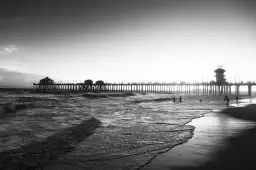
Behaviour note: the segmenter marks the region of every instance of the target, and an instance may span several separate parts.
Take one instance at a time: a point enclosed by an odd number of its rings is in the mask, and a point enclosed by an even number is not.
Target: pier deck
[[[34,83],[33,86],[34,91],[41,92],[120,92],[143,93],[164,93],[186,95],[218,95],[233,94],[240,95],[240,86],[247,86],[247,92],[248,96],[251,96],[252,90],[252,86],[256,86],[256,83],[230,83],[223,85],[219,85],[208,83],[125,83],[127,84],[121,83],[107,83],[103,85],[91,84],[93,85],[88,85],[81,83],[67,83],[45,84],[40,84]]]

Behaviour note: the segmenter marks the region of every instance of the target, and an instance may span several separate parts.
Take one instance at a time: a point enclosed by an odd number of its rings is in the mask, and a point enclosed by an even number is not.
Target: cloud
[[[12,48],[4,48],[5,51],[8,52],[12,53],[13,52],[17,51],[18,49],[14,47],[10,47]]]
[[[8,53],[12,53],[17,51],[20,49],[18,48],[14,45],[9,45],[7,46],[3,46],[1,47],[0,45],[0,54]]]

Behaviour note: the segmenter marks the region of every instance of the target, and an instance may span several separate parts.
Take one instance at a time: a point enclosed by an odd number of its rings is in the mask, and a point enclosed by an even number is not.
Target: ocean
[[[70,93],[62,94],[40,94],[25,92],[0,92],[0,158],[0,169],[16,169],[21,166],[24,169],[90,169],[138,169],[142,167],[160,154],[168,151],[175,146],[183,143],[192,138],[195,126],[188,124],[192,119],[202,117],[205,113],[216,112],[225,107],[223,100],[219,100],[218,97],[194,96],[182,96],[182,103],[178,99],[173,103],[172,95],[168,94],[158,94],[98,95],[74,94]],[[198,102],[201,97],[203,98],[203,103]]]

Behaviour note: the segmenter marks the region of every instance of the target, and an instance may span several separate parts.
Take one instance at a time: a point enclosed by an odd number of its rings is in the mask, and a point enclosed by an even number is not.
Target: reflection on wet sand
[[[194,136],[186,143],[178,146],[174,148],[168,152],[158,156],[158,157],[149,164],[142,168],[144,170],[148,169],[151,170],[160,169],[164,170],[175,169],[221,169],[238,168],[238,165],[246,162],[250,164],[254,162],[249,162],[253,156],[249,156],[250,152],[256,155],[256,138],[250,135],[256,136],[256,130],[254,122],[237,119],[224,114],[218,113],[210,113],[201,118],[195,119],[188,125],[195,126]],[[237,162],[238,158],[243,158],[241,161]],[[235,164],[232,162],[235,161]]]

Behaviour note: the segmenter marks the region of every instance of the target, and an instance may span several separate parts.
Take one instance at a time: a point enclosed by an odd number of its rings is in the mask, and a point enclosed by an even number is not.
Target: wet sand
[[[240,168],[232,163],[234,159],[237,159],[237,156],[240,150],[252,149],[256,154],[256,146],[251,143],[244,147],[244,142],[253,141],[251,138],[255,139],[250,135],[248,133],[256,134],[254,128],[256,124],[255,122],[237,119],[220,113],[207,113],[204,117],[200,118],[194,120],[187,125],[195,126],[194,136],[189,141],[185,143],[175,147],[169,151],[165,153],[160,155],[150,163],[142,168],[140,169],[145,170],[155,170],[160,169],[162,170],[179,169],[229,169],[230,165],[234,165],[232,168],[240,169]],[[244,158],[240,161],[248,161],[249,158]],[[224,162],[223,160],[228,160]]]

